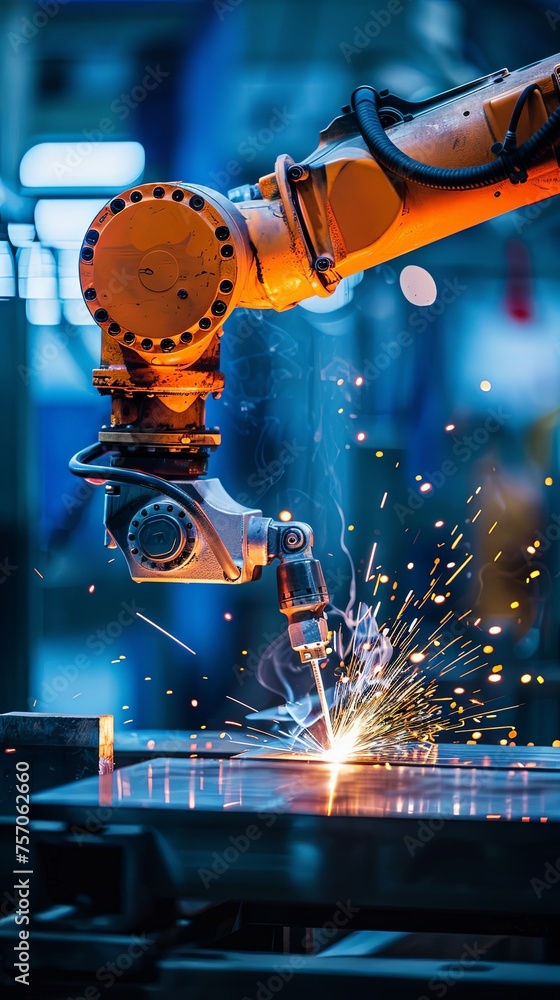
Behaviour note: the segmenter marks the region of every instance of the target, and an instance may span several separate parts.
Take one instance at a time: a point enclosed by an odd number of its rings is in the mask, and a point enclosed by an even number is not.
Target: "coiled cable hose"
[[[469,190],[489,186],[508,179],[515,183],[526,181],[526,170],[537,162],[560,137],[560,107],[555,110],[533,136],[517,148],[515,140],[515,132],[522,109],[530,93],[539,87],[532,83],[518,97],[504,144],[495,144],[492,148],[498,157],[494,162],[459,169],[437,167],[415,160],[399,149],[387,135],[381,123],[378,107],[379,95],[373,88],[365,86],[358,87],[352,95],[351,105],[357,116],[360,131],[371,154],[381,166],[405,180],[435,189],[458,190]]]

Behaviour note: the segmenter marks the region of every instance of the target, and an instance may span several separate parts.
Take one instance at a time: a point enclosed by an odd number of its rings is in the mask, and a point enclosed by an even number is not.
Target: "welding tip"
[[[320,704],[325,724],[330,749],[334,748],[334,735],[330,715],[329,707],[327,701],[322,678],[321,671],[318,659],[312,658],[310,663],[319,697]]]

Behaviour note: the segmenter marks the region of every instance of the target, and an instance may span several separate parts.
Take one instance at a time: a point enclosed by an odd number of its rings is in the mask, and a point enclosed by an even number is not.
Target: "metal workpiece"
[[[104,800],[119,809],[163,809],[167,815],[186,809],[194,813],[256,812],[274,809],[274,813],[322,818],[338,817],[380,819],[435,819],[444,817],[451,822],[466,820],[485,823],[515,824],[525,822],[560,824],[560,759],[556,767],[530,768],[526,761],[539,761],[540,752],[525,754],[525,765],[513,749],[508,766],[494,767],[492,763],[479,767],[471,761],[470,747],[456,745],[446,767],[439,765],[432,749],[420,745],[404,751],[370,758],[369,762],[333,764],[319,757],[266,759],[259,750],[227,760],[162,758],[121,769],[113,775],[111,793],[104,787]],[[43,794],[36,801],[64,805],[95,804],[99,786],[90,779]]]
[[[402,911],[402,921],[422,913],[421,927],[438,912],[445,930],[460,919],[459,930],[481,925],[475,921],[492,916],[494,931],[521,915],[533,927],[560,914],[560,896],[552,891],[536,895],[530,879],[543,878],[546,864],[557,859],[560,816],[560,771],[522,767],[513,747],[509,767],[471,767],[471,747],[453,747],[454,757],[470,763],[441,767],[431,763],[385,763],[331,765],[323,761],[157,759],[121,769],[112,776],[112,789],[103,788],[103,804],[109,808],[112,826],[140,823],[156,830],[178,898],[204,898],[261,900],[328,905],[341,898],[366,911]],[[90,779],[34,797],[34,815],[39,819],[79,824],[99,806],[99,781]],[[257,831],[246,850],[236,850],[235,863],[218,865],[217,859],[252,827]],[[539,762],[537,747],[530,757]]]
[[[29,745],[42,746],[89,747],[99,749],[107,759],[111,759],[113,755],[113,715],[102,715],[98,716],[35,712],[13,712],[0,715],[0,739],[3,745],[9,744],[14,746]]]
[[[15,761],[29,762],[31,791],[36,792],[66,782],[77,781],[90,776],[111,774],[114,764],[114,736],[113,715],[92,716],[33,712],[12,712],[0,716],[0,751],[2,755],[2,778],[0,790],[0,813],[13,812],[14,805]]]
[[[205,730],[192,739],[192,730],[138,730],[128,727],[115,733],[115,754],[120,765],[135,762],[156,757],[185,756],[195,751],[199,757],[213,758],[242,756],[244,760],[280,759],[284,761],[310,761],[309,751],[298,752],[296,738],[298,727],[292,724],[294,731],[290,738],[289,732],[291,719],[284,706],[277,706],[273,709],[247,715],[246,722],[269,731],[257,748],[249,748],[243,730],[225,734],[223,730]],[[405,765],[411,767],[427,767],[469,769],[475,777],[478,771],[503,770],[560,771],[560,748],[551,747],[495,746],[436,743],[418,743],[386,748],[385,752],[362,758],[351,758],[350,763]]]

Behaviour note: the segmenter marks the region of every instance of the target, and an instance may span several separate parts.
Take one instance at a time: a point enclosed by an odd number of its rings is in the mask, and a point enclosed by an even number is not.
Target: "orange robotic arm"
[[[298,165],[285,155],[278,158],[275,173],[260,179],[258,187],[265,200],[241,204],[253,253],[249,275],[241,294],[240,305],[284,309],[312,295],[329,295],[341,279],[509,211],[560,193],[560,174],[554,143],[560,140],[560,55],[512,73],[504,70],[418,104],[363,87],[354,92],[351,106],[321,134],[318,149]],[[505,139],[520,97],[515,132]],[[546,133],[541,142],[531,140],[547,122]],[[529,138],[534,148],[523,149]]]
[[[275,171],[250,188],[254,198],[236,204],[214,191],[180,182],[138,186],[113,199],[92,222],[81,251],[80,277],[86,304],[102,331],[101,367],[94,372],[94,385],[112,396],[112,426],[99,438],[107,444],[152,446],[183,457],[187,474],[200,474],[204,465],[196,456],[219,443],[217,432],[204,429],[204,397],[221,392],[224,377],[218,372],[219,344],[224,322],[236,306],[284,310],[313,295],[330,296],[340,279],[508,211],[545,199],[559,192],[560,174],[554,143],[560,136],[560,57],[553,57],[516,72],[502,71],[418,104],[359,87],[353,98],[355,110],[348,109],[321,134],[318,149],[298,165],[285,155],[278,157]],[[364,119],[374,106],[396,154],[458,175],[455,183],[430,176],[416,178],[414,168],[386,167],[370,152]],[[494,144],[503,142],[518,99],[529,86],[517,124],[517,147],[497,157]],[[528,179],[523,183],[522,150],[543,126],[549,130],[540,147],[529,152]],[[485,166],[490,177],[465,178]]]
[[[305,634],[309,621],[320,622],[328,597],[320,569],[310,555],[311,533],[305,526],[279,525],[233,502],[217,480],[205,479],[208,452],[219,444],[219,430],[205,427],[204,402],[209,392],[218,397],[224,384],[218,361],[223,324],[235,307],[286,309],[311,296],[330,296],[342,278],[506,212],[559,193],[560,174],[555,146],[560,137],[560,57],[552,57],[510,74],[506,69],[418,104],[361,86],[353,95],[351,105],[321,134],[319,147],[300,164],[281,155],[274,172],[235,194],[236,202],[206,188],[181,182],[141,185],[116,196],[94,219],[81,249],[80,275],[85,302],[102,331],[101,367],[94,371],[94,385],[112,400],[111,425],[100,430],[99,443],[72,459],[72,472],[107,481],[106,521],[111,543],[121,546],[135,580],[242,582],[253,580],[273,557],[281,560],[280,600],[291,624],[294,649],[324,652],[325,627]]]

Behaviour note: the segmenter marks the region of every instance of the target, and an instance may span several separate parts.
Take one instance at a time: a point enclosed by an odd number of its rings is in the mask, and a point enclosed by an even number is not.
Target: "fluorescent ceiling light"
[[[6,241],[0,241],[0,298],[9,298],[15,296],[15,265],[10,246]]]
[[[18,252],[18,290],[20,298],[46,299],[58,299],[58,294],[55,258],[51,251],[43,247],[37,242],[28,247],[21,248]]]
[[[49,299],[28,299],[26,303],[26,316],[29,323],[33,325],[46,326],[55,326],[59,324],[61,319],[61,308],[59,300]]]
[[[82,142],[49,142],[36,144],[24,154],[20,164],[20,180],[24,187],[35,189],[106,189],[126,187],[140,179],[145,166],[145,150],[139,142],[88,141],[86,137]]]
[[[29,246],[33,241],[35,237],[35,226],[31,223],[22,223],[8,222],[8,236],[12,245],[16,247]]]
[[[105,203],[105,199],[42,199],[37,202],[35,210],[35,221],[38,237],[42,244],[52,247],[64,249],[80,245],[93,219]]]

